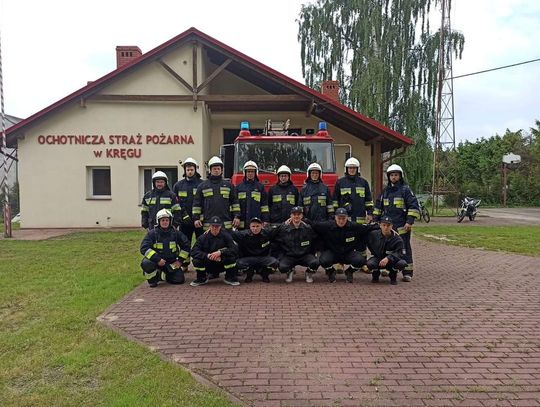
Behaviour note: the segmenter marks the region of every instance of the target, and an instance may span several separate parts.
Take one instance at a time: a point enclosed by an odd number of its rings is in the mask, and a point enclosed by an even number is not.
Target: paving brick
[[[298,276],[292,284],[286,284],[282,275],[271,275],[272,284],[254,283],[233,288],[214,280],[202,287],[160,285],[156,290],[143,284],[107,310],[100,320],[190,369],[196,371],[250,405],[270,407],[339,405],[346,406],[492,406],[519,405],[540,407],[540,314],[538,306],[540,295],[540,273],[529,273],[536,268],[537,258],[441,245],[414,240],[416,277],[409,283],[370,285],[368,275],[358,274],[353,285],[340,282],[329,285],[320,271],[315,277],[315,284],[307,285]],[[512,268],[512,278],[508,278],[508,267]]]

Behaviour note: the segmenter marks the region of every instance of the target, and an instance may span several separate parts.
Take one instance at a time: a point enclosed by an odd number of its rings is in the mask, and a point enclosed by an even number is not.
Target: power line
[[[503,66],[498,67],[484,70],[470,73],[461,75],[454,76],[451,78],[447,78],[450,79],[455,79],[485,73],[489,72],[508,68],[517,66],[531,63],[540,61],[540,58],[530,60],[521,62]],[[424,85],[426,84],[421,84]]]
[[[531,63],[540,61],[540,58],[539,58],[529,60],[508,65],[497,67],[465,74],[454,76],[447,78],[443,79],[443,81],[457,79],[461,78],[480,74],[498,70],[505,69],[517,66]],[[425,82],[409,86],[410,89],[419,88],[428,85],[428,82]],[[389,94],[394,90],[384,91],[375,93],[372,95]],[[404,86],[399,86],[397,90],[401,90],[407,88]],[[327,103],[319,103],[319,105],[323,105]],[[438,83],[438,80],[435,82]]]

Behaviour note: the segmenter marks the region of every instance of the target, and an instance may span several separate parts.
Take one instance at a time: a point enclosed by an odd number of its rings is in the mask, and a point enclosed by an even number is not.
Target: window
[[[111,174],[110,167],[87,167],[87,197],[90,199],[111,199]]]
[[[156,171],[160,171],[164,172],[167,176],[169,189],[173,190],[172,189],[173,185],[178,181],[178,167],[139,167],[139,177],[140,195],[141,199],[144,194],[152,189],[152,176]]]
[[[272,141],[245,142],[237,142],[236,147],[235,167],[236,172],[242,172],[243,164],[249,160],[255,160],[259,167],[259,172],[275,172],[280,165],[285,164],[289,166],[293,173],[305,173],[309,164],[315,162],[321,165],[323,172],[335,172],[334,150],[333,143],[326,141],[301,142],[293,141]]]

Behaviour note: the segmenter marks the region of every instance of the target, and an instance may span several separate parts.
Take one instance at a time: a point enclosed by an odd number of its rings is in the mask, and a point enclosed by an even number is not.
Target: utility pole
[[[3,79],[2,70],[1,41],[1,32],[0,34],[0,103],[1,125],[1,131],[3,163],[4,172],[2,182],[5,201],[3,210],[4,226],[4,237],[8,238],[12,238],[11,219],[11,209],[9,201],[9,188],[7,180],[8,174],[6,132],[5,134],[6,125],[6,121],[4,109]]]
[[[451,0],[441,0],[441,9],[442,13],[440,33],[440,39],[438,59],[438,80],[436,114],[435,133],[433,149],[432,205],[432,214],[438,211],[439,196],[444,195],[448,195],[453,193],[457,195],[458,190],[457,184],[455,164],[450,161],[449,151],[455,151],[455,135],[454,112],[452,60],[452,55],[445,55],[447,41],[451,32],[450,16]]]

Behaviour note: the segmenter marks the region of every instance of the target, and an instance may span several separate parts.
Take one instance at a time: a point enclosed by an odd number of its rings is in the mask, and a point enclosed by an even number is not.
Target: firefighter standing
[[[279,224],[285,222],[290,217],[291,209],[298,205],[299,193],[297,189],[291,181],[291,169],[284,164],[277,169],[278,182],[270,188],[268,195],[268,201],[270,216],[270,223],[275,224]]]
[[[315,222],[327,220],[333,214],[334,210],[329,189],[322,181],[322,169],[320,165],[316,163],[313,163],[308,166],[306,182],[300,193],[300,202],[303,206],[304,210],[304,216],[308,219]]]
[[[197,188],[193,203],[192,213],[195,228],[199,228],[203,227],[203,221],[205,230],[209,227],[209,219],[216,216],[220,218],[223,222],[225,229],[229,230],[240,225],[240,207],[237,200],[237,196],[235,188],[229,181],[224,180],[222,176],[223,170],[223,161],[218,157],[214,156],[209,160],[208,165],[210,170],[210,174],[207,180],[203,181]]]
[[[189,261],[190,244],[184,234],[173,227],[172,222],[173,216],[169,210],[161,208],[156,217],[158,225],[149,231],[141,242],[140,251],[144,256],[141,265],[143,273],[146,277],[150,287],[156,287],[159,281],[163,280],[173,284],[182,284],[185,280],[183,271],[181,267],[182,262]]]
[[[236,286],[240,284],[237,279],[236,275],[237,269],[236,261],[238,256],[237,248],[230,234],[226,231],[222,230],[222,222],[219,217],[214,216],[208,220],[210,227],[208,232],[203,234],[197,239],[192,251],[192,257],[193,265],[196,271],[196,279],[189,284],[194,287],[203,285],[208,283],[208,278],[217,278],[221,272],[225,272],[224,282],[229,285]]]
[[[381,269],[389,270],[390,282],[393,286],[397,284],[397,275],[398,271],[403,271],[408,263],[403,259],[404,249],[403,241],[398,233],[392,229],[392,219],[388,216],[384,216],[380,221],[380,230],[371,231],[368,236],[368,246],[370,251],[373,256],[368,259],[367,264],[372,273],[372,283],[378,283]]]
[[[405,184],[403,177],[403,170],[399,165],[393,164],[388,167],[387,172],[388,183],[375,203],[374,214],[375,220],[379,220],[380,216],[387,216],[392,220],[394,228],[403,240],[405,251],[404,260],[408,263],[403,272],[403,281],[410,282],[413,276],[413,257],[411,243],[411,233],[415,218],[419,220],[420,214],[419,207],[417,199],[407,184]]]
[[[249,221],[254,217],[261,218],[265,224],[269,221],[269,212],[267,195],[262,184],[258,181],[258,165],[253,161],[248,161],[243,165],[244,179],[236,188],[240,210],[240,223],[239,228],[242,229],[249,228]]]
[[[368,232],[379,227],[376,225],[368,225],[355,223],[348,220],[348,211],[343,208],[338,208],[335,213],[335,219],[330,221],[312,223],[313,230],[324,240],[325,249],[321,253],[319,257],[320,266],[324,267],[330,283],[336,282],[336,271],[332,265],[338,263],[349,264],[350,266],[345,272],[346,276],[346,280],[349,284],[353,282],[353,272],[366,265],[366,259],[364,254],[357,250],[358,246],[358,240],[363,240]]]
[[[203,230],[202,228],[195,228],[193,223],[191,220],[193,216],[192,210],[194,197],[198,186],[202,183],[201,176],[198,172],[198,162],[189,156],[182,164],[184,171],[183,179],[174,184],[173,189],[173,193],[177,196],[179,204],[186,212],[190,218],[190,222],[182,222],[181,229],[191,243],[194,232],[197,238],[202,234]]]
[[[305,275],[306,282],[311,283],[313,282],[312,274],[316,272],[319,265],[317,258],[313,254],[313,241],[316,236],[312,228],[302,221],[302,207],[292,207],[290,218],[286,223],[282,224],[272,231],[272,236],[278,245],[280,250],[279,269],[282,273],[287,273],[286,282],[289,283],[293,282],[294,266],[299,265],[307,267]]]
[[[372,195],[368,181],[360,176],[360,163],[356,158],[352,157],[345,162],[345,176],[339,179],[336,183],[334,193],[334,206],[346,209],[351,221],[357,223],[368,223],[372,221],[373,205]]]
[[[143,228],[150,229],[155,225],[157,212],[163,209],[169,209],[173,216],[173,226],[178,227],[182,221],[187,221],[187,214],[183,208],[178,204],[176,196],[169,188],[167,175],[161,171],[156,171],[152,177],[152,185],[153,187],[151,191],[146,192],[142,200],[141,217],[141,224]]]
[[[261,276],[263,282],[270,283],[269,274],[277,266],[278,262],[275,257],[270,256],[270,241],[271,231],[267,229],[263,229],[263,221],[255,217],[250,220],[248,230],[236,231],[232,232],[233,239],[237,242],[240,253],[237,262],[238,269],[245,272],[246,276],[244,281],[247,283],[252,282],[253,276],[257,271]]]

